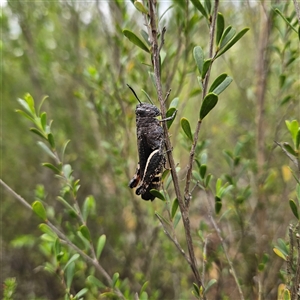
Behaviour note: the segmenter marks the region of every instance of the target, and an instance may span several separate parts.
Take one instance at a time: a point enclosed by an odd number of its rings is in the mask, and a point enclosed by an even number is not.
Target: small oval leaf
[[[191,1],[193,4],[207,20],[208,16],[207,13],[205,9],[199,0],[191,0]]]
[[[134,5],[137,9],[139,11],[145,14],[149,13],[148,12],[148,11],[145,7],[141,1],[136,1],[135,0]]]
[[[106,235],[104,234],[100,236],[98,240],[96,254],[98,260],[100,257],[106,242]]]
[[[247,28],[242,29],[240,32],[235,35],[233,39],[231,39],[231,41],[222,49],[220,51],[216,57],[216,58],[220,56],[230,49],[237,41],[241,39],[244,35],[250,28],[246,27]]]
[[[299,220],[299,215],[297,206],[294,200],[290,199],[289,202],[290,207],[295,217]]]
[[[36,134],[40,137],[47,140],[47,138],[45,136],[41,131],[34,127],[33,127],[29,129],[31,130],[30,131]]]
[[[166,113],[166,118],[173,116],[174,112],[175,114],[176,108],[174,107],[170,107]],[[167,121],[167,126],[168,130],[170,128],[172,124],[175,119],[175,115],[172,119]]]
[[[203,120],[206,116],[216,105],[218,101],[218,97],[216,94],[212,93],[208,93],[204,99],[201,106],[200,113],[200,120]]]
[[[47,220],[47,217],[45,209],[43,205],[40,201],[36,201],[32,204],[32,208],[35,213],[42,219],[45,221]]]
[[[222,93],[229,85],[233,80],[231,77],[227,76],[228,75],[224,73],[217,77],[211,86],[209,90],[209,92],[212,92],[218,95]]]
[[[222,207],[222,203],[220,198],[216,196],[215,199],[215,213],[218,214],[219,214],[219,211],[220,213]]]
[[[172,205],[171,215],[172,219],[173,219],[177,211],[179,205],[178,200],[179,199],[175,198]]]
[[[55,141],[52,133],[49,133],[48,136],[48,141],[52,149],[55,150]]]
[[[134,33],[130,31],[125,29],[124,31],[123,29],[123,34],[134,44],[139,47],[143,50],[149,53],[150,53],[149,49],[148,48],[142,41],[142,40],[137,37]]]
[[[40,141],[38,141],[37,144],[50,156],[55,160],[56,160],[56,156],[54,154],[48,147],[46,144]]]
[[[280,249],[279,251],[279,249],[275,247],[274,249],[273,247],[273,250],[276,255],[280,257],[286,261],[287,259],[287,258],[281,251]]]
[[[185,118],[182,118],[180,121],[181,126],[184,132],[189,139],[189,140],[193,142],[193,138],[190,125],[189,121]]]
[[[224,25],[225,23],[223,15],[219,12],[218,11],[217,20],[216,39],[216,43],[218,46],[221,39],[224,29]]]
[[[209,68],[211,64],[212,60],[210,57],[209,59],[207,59],[204,61],[202,74],[202,78],[204,79]]]
[[[42,163],[42,166],[46,167],[50,169],[56,173],[57,174],[61,174],[61,171],[56,167],[52,164],[50,163]]]
[[[203,71],[204,56],[202,48],[200,46],[196,46],[193,50],[193,54],[198,70],[200,74],[201,75]]]
[[[152,195],[163,201],[167,201],[166,200],[163,194],[159,192],[159,191],[155,189],[151,189],[150,192]]]
[[[85,225],[81,225],[79,229],[79,230],[86,240],[87,239],[90,243],[91,239],[90,232],[87,226]]]

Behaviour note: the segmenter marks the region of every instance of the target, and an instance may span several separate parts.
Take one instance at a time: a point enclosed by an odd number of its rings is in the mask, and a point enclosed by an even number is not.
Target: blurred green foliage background
[[[131,84],[143,102],[148,101],[140,89],[145,90],[157,105],[154,85],[149,74],[151,61],[142,50],[132,45],[122,34],[123,29],[128,28],[137,34],[144,28],[144,20],[130,1],[8,1],[1,9],[1,49],[2,103],[1,178],[31,204],[42,192],[54,218],[65,224],[73,222],[56,199],[60,188],[51,171],[40,165],[49,159],[36,144],[37,137],[29,131],[30,123],[14,111],[20,108],[16,99],[29,92],[39,104],[44,95],[50,96],[43,106],[49,118],[54,120],[52,126],[58,149],[70,138],[65,160],[72,165],[75,177],[82,181],[77,201],[82,202],[87,195],[95,195],[96,209],[88,224],[93,236],[107,235],[107,241],[101,260],[103,267],[111,274],[118,271],[132,291],[138,291],[145,280],[149,280],[149,294],[152,299],[192,299],[191,290],[192,275],[183,258],[165,235],[153,212],[165,213],[164,203],[157,199],[152,203],[141,201],[127,185],[135,170],[137,159],[135,128],[135,99],[125,84]],[[287,201],[293,194],[295,183],[288,167],[290,163],[279,148],[274,147],[274,141],[290,141],[284,121],[299,118],[299,104],[296,97],[299,93],[299,42],[281,19],[273,15],[268,50],[269,65],[265,72],[267,84],[264,112],[264,148],[265,158],[261,173],[258,172],[256,139],[257,131],[256,63],[259,55],[258,39],[263,17],[259,2],[220,1],[219,9],[225,17],[226,24],[233,24],[239,30],[247,25],[251,29],[235,46],[216,62],[212,70],[212,79],[225,71],[235,80],[220,97],[218,105],[201,126],[199,154],[207,153],[208,172],[226,181],[226,173],[236,179],[235,189],[223,201],[222,213],[229,212],[219,222],[233,262],[245,288],[246,299],[254,299],[258,292],[257,277],[264,286],[265,299],[274,299],[282,276],[278,273],[283,262],[273,254],[272,249],[277,237],[284,237],[289,223],[293,217]],[[190,146],[180,127],[180,117],[187,117],[194,128],[197,121],[200,93],[192,50],[197,45],[208,51],[208,26],[192,4],[174,0],[161,2],[160,15],[172,5],[160,21],[160,28],[165,25],[167,29],[163,50],[162,79],[164,90],[172,89],[169,101],[179,97],[178,115],[170,131],[176,160],[184,177]],[[61,299],[64,292],[58,280],[40,268],[47,259],[39,249],[38,219],[26,210],[8,194],[1,191],[1,282],[8,277],[16,277],[17,283],[15,299]],[[219,299],[233,299],[236,292],[223,255],[208,219],[206,204],[200,191],[195,189],[190,216],[197,259],[201,266],[203,242],[197,234],[211,238],[208,250],[208,278],[223,278]],[[259,273],[258,266],[265,253],[271,262]],[[239,159],[237,167],[230,167],[230,156],[235,150]],[[280,3],[280,9],[293,18],[293,7]],[[81,273],[76,277],[75,288],[83,287]],[[178,235],[184,245],[182,225],[178,224]],[[264,210],[263,219],[256,220],[256,212]],[[263,208],[259,207],[259,195],[263,195]],[[88,266],[84,265],[82,272],[89,273]],[[241,201],[237,201],[241,195],[246,196]]]

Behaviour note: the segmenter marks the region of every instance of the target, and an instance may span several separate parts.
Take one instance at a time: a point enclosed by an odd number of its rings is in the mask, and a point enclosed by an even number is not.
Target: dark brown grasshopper
[[[160,122],[168,120],[175,116],[162,120],[158,120],[157,117],[161,115],[160,110],[154,105],[147,103],[142,103],[137,96],[134,90],[128,85],[131,90],[139,102],[136,108],[137,145],[138,147],[139,162],[135,174],[128,184],[130,188],[136,188],[136,194],[141,196],[143,200],[154,200],[155,196],[150,193],[151,189],[159,190],[161,183],[161,177],[164,165],[165,165],[164,148],[165,142],[163,129],[160,125]]]

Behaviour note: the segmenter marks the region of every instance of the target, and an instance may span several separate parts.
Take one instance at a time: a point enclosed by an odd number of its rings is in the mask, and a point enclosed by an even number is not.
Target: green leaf
[[[38,107],[38,113],[37,111],[38,117],[40,115],[40,111],[42,106],[44,102],[48,97],[47,95],[45,96],[44,96],[40,103]]]
[[[58,196],[57,199],[63,204],[65,204],[63,205],[71,211],[74,212],[77,217],[78,215],[78,213],[75,208],[70,205],[65,199],[60,196]]]
[[[40,117],[41,124],[41,128],[42,127],[44,131],[46,131],[47,121],[47,116],[46,112],[43,112]]]
[[[155,189],[151,189],[150,192],[152,195],[163,201],[167,201],[166,200],[163,194],[159,192],[159,191]]]
[[[179,99],[178,97],[177,97],[173,99],[170,104],[169,109],[172,108],[177,108],[178,107]]]
[[[71,176],[73,172],[72,168],[70,164],[67,164],[63,165],[62,169],[63,173],[66,178],[70,179]]]
[[[279,16],[281,16],[282,19],[289,25],[291,29],[295,31],[297,34],[297,29],[289,22],[278,8],[276,8],[275,11]]]
[[[205,183],[205,187],[207,188],[209,186],[210,182],[213,177],[210,173],[206,178]]]
[[[30,104],[26,103],[28,102],[20,98],[17,99],[17,100],[22,107],[30,114],[30,116],[34,117],[34,114],[33,114],[29,105]]]
[[[172,205],[171,214],[172,219],[173,219],[177,211],[179,205],[178,200],[179,199],[175,198]]]
[[[213,92],[227,77],[228,75],[226,73],[222,73],[224,74],[219,75],[214,81],[211,86],[209,90],[209,92]]]
[[[64,157],[67,146],[69,144],[70,140],[67,140],[64,145],[62,151],[61,158],[61,162],[64,162]]]
[[[207,115],[216,105],[218,101],[218,97],[216,94],[212,93],[208,93],[205,97],[203,101],[201,106],[200,113],[199,118],[200,116],[200,120],[203,120]]]
[[[67,268],[65,268],[65,272],[64,273],[66,277],[66,283],[68,291],[70,290],[74,275],[75,271],[75,264],[76,263],[73,262],[69,263]]]
[[[104,248],[106,241],[106,235],[104,234],[100,236],[98,240],[96,252],[97,259],[99,259]]]
[[[79,230],[82,234],[84,238],[88,240],[90,243],[91,239],[90,232],[87,226],[85,225],[81,225],[79,228]]]
[[[174,112],[175,114],[176,108],[174,107],[170,107],[166,113],[166,116],[167,118],[173,116]],[[172,119],[167,121],[167,126],[168,130],[170,128],[172,124],[175,119],[176,116],[175,115],[173,119],[172,117]]]
[[[197,284],[195,283],[193,283],[193,284],[194,291],[199,298],[200,295],[199,288]]]
[[[289,145],[290,144],[286,142],[284,143],[283,144],[283,148],[289,153],[296,157],[298,156],[297,152],[295,152],[295,150]]]
[[[291,135],[294,142],[294,144],[296,144],[296,140],[299,128],[299,124],[297,120],[294,120],[290,122],[291,121],[286,120],[285,122],[288,129]]]
[[[46,167],[50,169],[56,173],[57,174],[61,174],[61,172],[57,167],[50,163],[42,163],[42,166]]]
[[[176,228],[181,218],[181,212],[178,211],[176,215],[175,216],[173,223],[174,229]]]
[[[185,118],[181,118],[180,123],[183,130],[186,135],[189,139],[189,140],[193,142],[193,138],[190,125],[189,121]]]
[[[96,204],[95,201],[94,197],[91,195],[87,197],[86,197],[84,201],[83,206],[82,213],[84,221],[86,222],[88,217],[90,213],[91,212],[95,211]]]
[[[35,105],[33,97],[28,93],[27,93],[24,98],[25,98],[25,100],[27,103],[32,114],[33,115],[35,116],[36,114],[35,109]]]
[[[208,17],[207,13],[205,9],[199,0],[191,0],[191,1],[193,4],[203,16],[207,19],[208,19]]]
[[[244,35],[250,28],[245,28],[243,29],[239,32],[239,33],[235,35],[233,39],[225,46],[220,51],[216,57],[216,58],[220,56],[230,49],[237,41],[241,39]]]
[[[140,291],[140,295],[146,290],[149,284],[149,281],[146,281],[143,285]]]
[[[200,175],[202,179],[204,179],[206,174],[207,166],[204,164],[203,163],[200,167]]]
[[[211,1],[209,0],[205,0],[205,6],[206,10],[208,13],[209,15],[211,12]]]
[[[80,256],[77,252],[76,254],[75,254],[69,259],[64,268],[65,271],[71,263],[76,261]]]
[[[298,31],[298,38],[300,42],[300,26],[299,24]]]
[[[144,30],[142,29],[141,28],[140,32],[144,40],[148,45],[149,46],[150,46],[149,37],[148,33]]]
[[[217,46],[218,46],[222,36],[224,29],[225,21],[223,15],[219,12],[218,11],[217,20],[216,37],[216,42]]]
[[[123,34],[134,44],[139,47],[143,50],[147,52],[147,53],[151,53],[150,52],[148,48],[134,33],[130,31],[125,29],[124,31],[123,29]]]
[[[92,275],[91,275],[87,277],[87,281],[93,286],[95,286],[99,288],[99,289],[103,289],[107,287],[100,281],[98,279]]]
[[[112,280],[112,287],[116,287],[115,286],[119,279],[119,273],[117,272],[115,273],[114,274]]]
[[[88,292],[88,289],[86,288],[84,288],[80,290],[75,296],[76,299],[81,299],[79,298]]]
[[[274,246],[273,250],[276,255],[280,257],[286,261],[287,260],[287,256],[283,254],[281,250],[275,247]]]
[[[209,68],[211,64],[212,60],[210,57],[209,59],[207,59],[204,61],[202,74],[202,78],[204,79]]]
[[[36,134],[40,137],[47,140],[46,136],[39,130],[37,128],[33,127],[32,128],[31,126],[30,131]]]
[[[158,218],[161,223],[162,221],[166,224],[170,226],[171,226],[170,222],[164,217],[157,212],[155,212],[156,217]]]
[[[236,31],[231,25],[227,27],[223,33],[223,34],[220,41],[220,49],[222,49],[234,36],[236,32]]]
[[[47,220],[47,217],[45,209],[43,205],[40,201],[36,201],[32,204],[32,208],[35,213],[42,219],[45,221]]]
[[[141,1],[136,1],[135,0],[134,5],[137,9],[139,11],[145,14],[149,13],[148,12],[148,11]]]
[[[52,133],[49,133],[48,136],[48,141],[52,149],[55,150],[55,141]]]
[[[207,293],[212,286],[216,283],[217,283],[217,280],[213,278],[213,279],[210,280],[205,287],[205,295]]]
[[[213,92],[214,94],[219,95],[228,87],[233,80],[231,77],[227,76],[227,74],[221,74],[213,83],[209,91],[209,92]]]
[[[220,210],[221,212],[222,204],[221,199],[217,196],[215,196],[215,213],[218,214],[219,214]]]
[[[299,220],[299,215],[297,206],[294,200],[290,199],[289,202],[290,207],[295,217]]]
[[[56,156],[54,154],[48,147],[46,144],[40,141],[38,141],[37,144],[42,148],[45,153],[46,153],[55,160],[56,160]]]
[[[291,296],[290,292],[288,288],[285,288],[283,294],[283,300],[291,300]]]
[[[34,118],[30,116],[30,115],[25,112],[21,110],[17,110],[19,109],[15,110],[16,112],[22,115],[34,123],[35,123],[35,122]]]
[[[57,235],[47,224],[43,223],[39,225],[39,229],[43,232],[46,233],[56,239],[58,237]]]
[[[196,46],[195,48],[194,46],[193,53],[194,59],[196,63],[198,70],[200,74],[201,75],[203,71],[204,56],[202,48],[200,46]]]

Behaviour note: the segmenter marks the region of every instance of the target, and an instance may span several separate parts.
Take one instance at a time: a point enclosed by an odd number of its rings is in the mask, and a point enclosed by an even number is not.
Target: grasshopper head
[[[161,113],[159,109],[155,106],[151,104],[147,103],[141,103],[137,105],[136,110],[136,115],[142,117],[156,117],[161,115]]]

